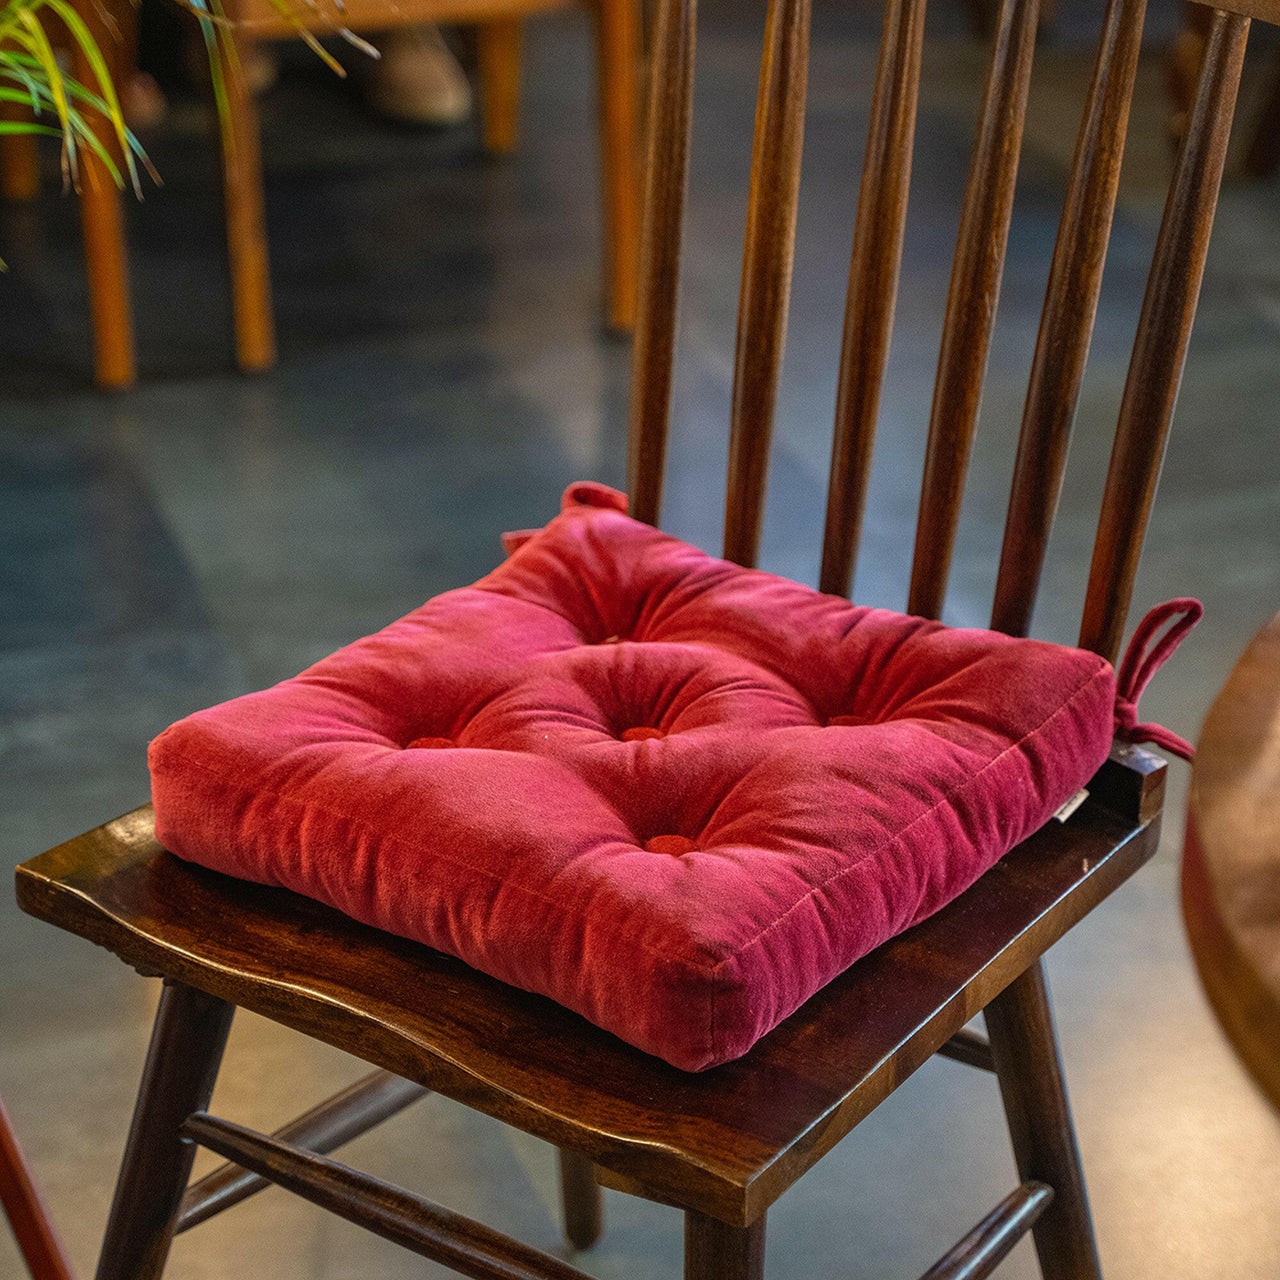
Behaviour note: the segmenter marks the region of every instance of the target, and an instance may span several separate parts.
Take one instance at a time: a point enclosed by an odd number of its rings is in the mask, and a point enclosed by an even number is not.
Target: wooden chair
[[[146,806],[69,842],[18,869],[18,897],[27,911],[97,942],[166,983],[101,1259],[99,1280],[159,1276],[172,1236],[234,1197],[272,1181],[468,1276],[581,1278],[582,1272],[318,1154],[376,1121],[422,1085],[526,1130],[565,1150],[579,1244],[593,1235],[599,1212],[590,1178],[685,1211],[687,1280],[760,1280],[767,1208],[935,1052],[997,1075],[1020,1173],[1018,1187],[928,1273],[931,1280],[984,1277],[1030,1227],[1047,1280],[1097,1280],[1099,1267],[1040,956],[1156,851],[1165,764],[1143,750],[1118,745],[1070,823],[1050,822],[942,911],[855,964],[735,1063],[687,1075],[636,1051],[550,1002],[502,985],[441,954],[357,924],[311,900],[219,876],[173,859],[158,845]],[[1196,305],[1249,22],[1241,11],[1216,13],[1194,112],[1166,208],[1115,436],[1080,635],[1082,644],[1113,659],[1118,649]],[[1027,629],[1059,487],[1099,288],[1140,41],[1144,0],[1110,0],[1059,231],[1025,413],[992,622],[1011,634]],[[1003,0],[963,210],[930,430],[910,599],[912,611],[937,617],[943,601],[1007,234],[1036,29],[1036,0]],[[844,593],[851,581],[901,252],[920,68],[924,0],[888,0],[855,233],[822,573],[823,588]],[[759,96],[732,409],[725,554],[749,564],[759,543],[772,412],[782,355],[799,177],[808,41],[808,0],[770,0]],[[639,318],[634,354],[630,484],[634,513],[651,522],[659,516],[669,412],[694,65],[695,0],[662,0],[656,20]],[[240,1005],[350,1052],[388,1072],[276,1135],[259,1134],[206,1111],[234,1006]],[[230,1160],[227,1170],[183,1191],[196,1143]],[[1237,0],[1246,5],[1280,19],[1275,0]],[[984,1009],[989,1039],[964,1027]]]
[[[607,323],[615,329],[630,331],[635,315],[639,236],[636,82],[639,35],[637,0],[588,0],[595,17],[601,154],[605,219]],[[508,153],[516,142],[520,76],[521,20],[530,14],[570,7],[580,0],[399,0],[349,0],[342,6],[293,4],[290,11],[307,15],[306,27],[323,34],[340,27],[366,32],[429,22],[477,24],[483,139],[492,154]],[[263,188],[256,106],[227,42],[221,43],[223,71],[228,83],[229,119],[222,135],[224,184],[238,363],[246,370],[265,369],[275,362],[275,350],[263,209]],[[289,37],[297,28],[266,0],[225,0],[226,13],[235,22],[234,39],[242,54],[253,40]]]
[[[256,372],[273,366],[276,355],[264,213],[263,179],[256,103],[242,76],[240,57],[253,41],[294,36],[299,28],[265,0],[226,0],[224,7],[236,28],[219,42],[219,58],[227,85],[228,117],[220,133],[236,352],[240,368]],[[606,319],[610,328],[626,332],[634,325],[639,244],[637,90],[639,27],[637,0],[585,0],[595,17],[604,218]],[[341,8],[326,4],[293,6],[316,34],[329,34],[341,27],[368,32],[427,22],[475,24],[478,36],[482,135],[487,150],[496,156],[509,152],[516,144],[520,85],[522,20],[530,14],[570,7],[580,0],[350,0]],[[95,381],[105,388],[130,386],[136,374],[121,199],[100,162],[87,154],[82,162],[82,219],[93,326]],[[29,199],[37,190],[33,139],[8,136],[0,149],[0,195]],[[128,0],[87,1],[77,6],[101,47],[119,63],[123,61],[118,32],[130,30]],[[106,146],[115,147],[113,138],[103,126],[98,133]],[[92,85],[92,75],[80,61],[76,73]]]
[[[3,1103],[0,1101],[0,1202],[33,1280],[73,1280],[70,1267],[35,1187]]]
[[[105,165],[85,149],[79,162],[79,201],[93,339],[94,380],[103,388],[122,388],[132,384],[135,377],[134,343],[123,213],[120,196]],[[119,85],[135,64],[137,27],[135,11],[131,3],[108,3],[87,3],[75,6],[102,53],[113,83]],[[40,176],[36,139],[28,135],[8,135],[0,139],[0,199],[28,202],[39,194]],[[71,68],[76,79],[93,90],[98,88],[93,69],[76,41],[69,41]],[[117,154],[117,140],[107,121],[96,112],[84,112],[108,152]],[[58,21],[46,20],[52,42],[61,46]]]

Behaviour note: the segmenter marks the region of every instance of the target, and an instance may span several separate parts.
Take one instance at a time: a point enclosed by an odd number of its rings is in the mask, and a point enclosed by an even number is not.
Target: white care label
[[[1089,790],[1081,789],[1060,807],[1053,816],[1059,823],[1065,823],[1079,808],[1089,796]]]

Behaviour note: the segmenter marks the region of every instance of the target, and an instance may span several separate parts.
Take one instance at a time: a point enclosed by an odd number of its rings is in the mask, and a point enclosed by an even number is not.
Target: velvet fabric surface
[[[567,492],[563,513],[542,530],[510,538],[511,558],[474,586],[447,593],[279,685],[187,717],[158,736],[149,751],[158,836],[173,853],[224,873],[309,894],[364,922],[451,953],[493,977],[552,998],[641,1049],[691,1071],[733,1060],[858,957],[946,904],[1081,788],[1109,754],[1116,689],[1111,665],[1092,653],[874,610],[717,559],[626,516],[624,495],[585,484]]]

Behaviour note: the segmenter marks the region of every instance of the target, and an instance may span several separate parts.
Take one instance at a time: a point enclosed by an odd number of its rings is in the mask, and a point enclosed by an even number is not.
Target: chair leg
[[[519,19],[498,19],[479,24],[477,32],[477,46],[483,145],[491,155],[507,155],[513,150],[517,142],[522,60],[522,25]]]
[[[685,1217],[685,1253],[684,1272],[685,1280],[763,1280],[765,1252],[765,1219],[763,1215],[749,1227],[735,1227],[693,1211],[687,1211]]]
[[[240,44],[241,58],[233,57],[233,35],[221,31],[218,41],[218,55],[226,88],[227,119],[221,122],[220,137],[222,152],[225,206],[237,363],[245,372],[259,372],[274,366],[276,354],[265,218],[259,123],[255,100],[243,73],[242,61],[245,44]]]
[[[561,1148],[559,1152],[559,1163],[563,1216],[566,1239],[577,1249],[584,1250],[595,1244],[602,1234],[603,1212],[601,1191],[595,1177],[593,1164],[588,1158],[578,1153]]]
[[[79,151],[81,220],[93,331],[95,381],[101,388],[118,389],[130,386],[135,380],[134,342],[121,195],[103,163],[86,148]],[[119,70],[118,34],[109,24],[111,20],[104,5],[88,0],[77,0],[75,9],[94,37],[115,75]],[[107,118],[85,106],[84,113],[104,149],[118,158],[119,144]],[[81,83],[96,88],[96,75],[77,42],[73,50],[73,71]]]
[[[20,1251],[34,1280],[73,1280],[70,1267],[41,1203],[24,1161],[22,1152],[2,1103],[0,1103],[0,1202],[9,1221]]]
[[[155,1280],[163,1272],[183,1194],[195,1155],[195,1146],[179,1138],[178,1128],[191,1113],[208,1106],[235,1007],[177,982],[165,981],[96,1275],[97,1280]]]
[[[1085,1185],[1064,1081],[1043,965],[1038,961],[985,1008],[985,1018],[1016,1160],[1022,1181],[1042,1181],[1054,1189],[1053,1202],[1034,1225],[1033,1234],[1044,1280],[1102,1280]]]
[[[638,288],[640,224],[638,121],[638,75],[639,13],[636,0],[597,0],[596,16],[598,103],[605,227],[608,324],[614,329],[630,333],[635,324]]]

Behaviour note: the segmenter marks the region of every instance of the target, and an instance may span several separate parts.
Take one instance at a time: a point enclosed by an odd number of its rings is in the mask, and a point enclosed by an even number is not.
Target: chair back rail
[[[968,461],[976,424],[1007,243],[1033,57],[1039,0],[1003,0],[967,183],[949,289],[929,427],[907,610],[911,614],[937,618],[941,613],[958,522]]]
[[[777,390],[785,342],[799,192],[808,62],[810,0],[770,0],[757,104],[733,380],[724,544],[724,558],[749,566],[756,563],[761,536],[767,468]]]
[[[628,479],[632,513],[637,519],[657,525],[660,514],[670,413],[677,324],[680,261],[692,118],[697,0],[662,0],[655,13],[652,37],[652,72],[647,120],[648,147],[644,180],[638,310],[632,358]]]
[[[1093,554],[1079,643],[1114,662],[1119,648],[1179,387],[1198,298],[1225,159],[1250,22],[1248,17],[1219,10],[1214,14],[1190,123],[1176,166],[1148,280],[1116,432]]]
[[[845,596],[851,592],[865,504],[883,379],[889,351],[905,225],[918,97],[926,0],[888,0],[871,109],[871,118],[855,224],[837,388],[836,420],[825,519],[820,589]]]
[[[1114,661],[1120,642],[1186,355],[1220,183],[1251,12],[1270,11],[1280,0],[1231,0],[1230,11],[1216,11],[1189,129],[1172,179],[1123,396],[1089,578],[1080,643]],[[1146,0],[1109,0],[1068,181],[1025,402],[992,611],[992,627],[1019,636],[1029,628],[1064,472],[1099,296],[1140,49]],[[999,294],[1032,69],[1039,0],[1002,0],[975,137],[952,268],[930,420],[907,608],[916,615],[938,617],[943,607]],[[850,264],[820,576],[822,590],[847,595],[853,582],[901,262],[919,89],[925,0],[887,0]],[[784,347],[798,198],[807,69],[809,0],[769,0],[755,130],[731,413],[724,556],[754,565],[759,551],[774,408]],[[656,18],[640,318],[634,355],[629,479],[636,517],[656,524],[660,513],[675,346],[680,235],[687,180],[695,24],[695,0],[660,0]]]
[[[1017,635],[1027,634],[1065,471],[1066,459],[1098,301],[1141,42],[1145,0],[1109,0],[1051,265],[1020,433],[991,618],[991,628]]]

